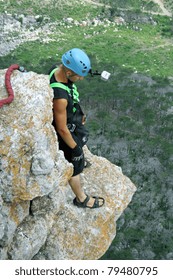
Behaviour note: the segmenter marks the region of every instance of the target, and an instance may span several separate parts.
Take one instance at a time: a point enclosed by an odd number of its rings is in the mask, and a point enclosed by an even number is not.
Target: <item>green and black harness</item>
[[[60,82],[55,82],[51,83],[50,81],[50,86],[53,90],[53,88],[57,88],[65,90],[68,94],[68,101],[72,103],[73,105],[72,112],[67,112],[68,116],[68,119],[67,126],[70,131],[72,135],[76,140],[76,136],[79,139],[81,147],[82,146],[84,146],[88,140],[89,133],[88,132],[88,131],[82,123],[82,121],[84,114],[79,103],[80,102],[79,97],[79,93],[75,84],[73,84],[72,83],[71,88],[67,85],[64,84]],[[50,80],[54,74],[58,69],[59,68],[55,68],[50,72],[49,76]]]

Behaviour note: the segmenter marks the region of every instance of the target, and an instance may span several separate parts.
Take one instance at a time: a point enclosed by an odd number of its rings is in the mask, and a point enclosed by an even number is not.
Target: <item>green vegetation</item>
[[[136,184],[137,190],[131,203],[117,223],[117,235],[110,248],[102,259],[173,259],[173,252],[172,232],[173,228],[172,218],[173,208],[173,178],[172,174],[173,162],[173,148],[172,144],[173,132],[172,126],[173,108],[173,69],[172,65],[173,57],[173,47],[172,43],[173,25],[172,19],[165,16],[153,15],[150,22],[151,14],[142,13],[142,8],[149,11],[159,11],[159,7],[151,1],[101,1],[104,6],[80,5],[72,5],[75,1],[65,5],[63,1],[52,1],[50,6],[46,0],[39,3],[35,1],[26,1],[8,1],[0,6],[1,13],[6,10],[11,13],[39,14],[48,16],[51,22],[59,21],[54,30],[49,36],[52,41],[43,44],[41,33],[38,40],[22,44],[8,55],[0,58],[1,68],[5,68],[14,63],[18,63],[30,70],[40,73],[46,73],[53,63],[60,59],[64,51],[76,46],[85,50],[91,57],[93,69],[110,71],[112,75],[107,83],[101,81],[99,77],[88,77],[78,85],[82,98],[82,102],[88,115],[88,120],[87,124],[91,132],[91,137],[88,144],[91,151],[107,158],[112,162],[122,167],[123,172]],[[105,17],[110,20],[109,25],[83,25],[77,26],[70,24],[63,24],[63,17],[71,17],[82,22],[87,18],[91,20],[96,17],[102,21]],[[127,23],[122,25],[114,25],[114,17],[121,13],[119,8],[128,10],[122,10]],[[136,19],[128,22],[128,18]],[[106,5],[111,5],[107,9]]]
[[[120,9],[122,9],[139,10],[139,11],[144,8],[151,11],[156,10],[156,6],[158,11],[158,5],[154,3],[152,2],[154,1],[137,0],[127,0],[129,1],[123,0],[118,0],[114,1],[110,0],[103,0],[99,2],[101,2],[105,4],[109,5],[113,8]]]
[[[15,13],[27,15],[45,15],[51,18],[51,21],[60,20],[64,17],[70,17],[72,14],[74,19],[81,19],[81,5],[75,5],[79,2],[78,1],[72,0],[70,2],[62,0],[56,1],[58,0],[50,0],[52,1],[43,0],[40,2],[37,0],[10,0],[6,1],[3,1],[6,3],[0,3],[0,13],[7,11],[8,13],[15,14]],[[88,14],[92,15],[92,16],[96,15],[99,9],[95,8],[95,9],[90,5],[86,4],[88,5],[82,5],[82,12],[83,18],[86,18]]]
[[[173,11],[173,4],[172,0],[165,0],[164,3],[165,1],[165,6],[169,8],[170,11]]]
[[[28,42],[21,45],[15,50],[5,57],[1,58],[1,68],[5,68],[14,61],[18,61],[18,63],[26,64],[28,69],[34,70],[39,73],[46,73],[45,66],[46,61],[51,64],[52,61],[57,59],[56,54],[60,57],[64,51],[76,45],[78,41],[78,47],[85,49],[91,57],[95,55],[97,60],[96,63],[96,67],[102,62],[110,64],[115,68],[124,68],[130,71],[137,71],[152,76],[165,77],[172,76],[173,72],[172,64],[173,56],[173,48],[171,39],[172,33],[171,28],[172,22],[168,17],[154,16],[154,19],[157,25],[145,24],[137,24],[138,31],[134,30],[134,26],[131,24],[120,26],[114,26],[113,24],[109,26],[95,26],[97,27],[89,26],[65,26],[57,25],[54,34],[50,34],[51,41],[48,43],[42,43],[42,36],[40,33],[40,39],[32,42]]]

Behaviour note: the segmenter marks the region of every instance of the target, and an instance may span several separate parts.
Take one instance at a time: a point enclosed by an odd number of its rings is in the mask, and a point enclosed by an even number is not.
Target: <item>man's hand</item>
[[[80,161],[84,156],[82,148],[80,146],[76,145],[74,149],[72,149],[72,161]]]

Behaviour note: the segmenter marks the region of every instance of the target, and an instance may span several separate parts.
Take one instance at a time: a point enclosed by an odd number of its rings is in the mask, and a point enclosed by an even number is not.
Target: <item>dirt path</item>
[[[98,6],[103,6],[108,7],[111,8],[109,7],[111,6],[107,5],[97,2],[90,0],[85,0],[85,2]]]
[[[165,8],[164,5],[163,0],[151,0],[155,3],[158,4],[162,12],[161,14],[164,15],[171,17],[172,17],[172,13]],[[98,6],[103,6],[110,7],[109,5],[105,5],[101,3],[90,0],[85,0],[85,2]],[[154,15],[154,12],[153,13]]]
[[[172,13],[169,11],[164,7],[164,3],[163,2],[165,1],[161,0],[151,0],[155,3],[158,4],[161,10],[162,10],[162,14],[170,17],[172,16]]]
[[[159,48],[163,48],[167,47],[172,46],[172,42],[173,41],[169,40],[164,43],[166,44],[155,45],[157,46],[153,46],[146,48],[148,47],[143,47],[139,49],[137,49],[133,52],[134,54],[139,52],[143,52],[152,51]]]

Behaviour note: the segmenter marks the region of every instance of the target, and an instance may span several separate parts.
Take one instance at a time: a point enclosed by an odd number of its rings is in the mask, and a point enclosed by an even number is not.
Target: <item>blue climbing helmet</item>
[[[73,48],[62,55],[62,61],[63,65],[77,74],[77,75],[85,77],[91,69],[91,65],[90,60],[86,53],[82,50],[78,48]]]

